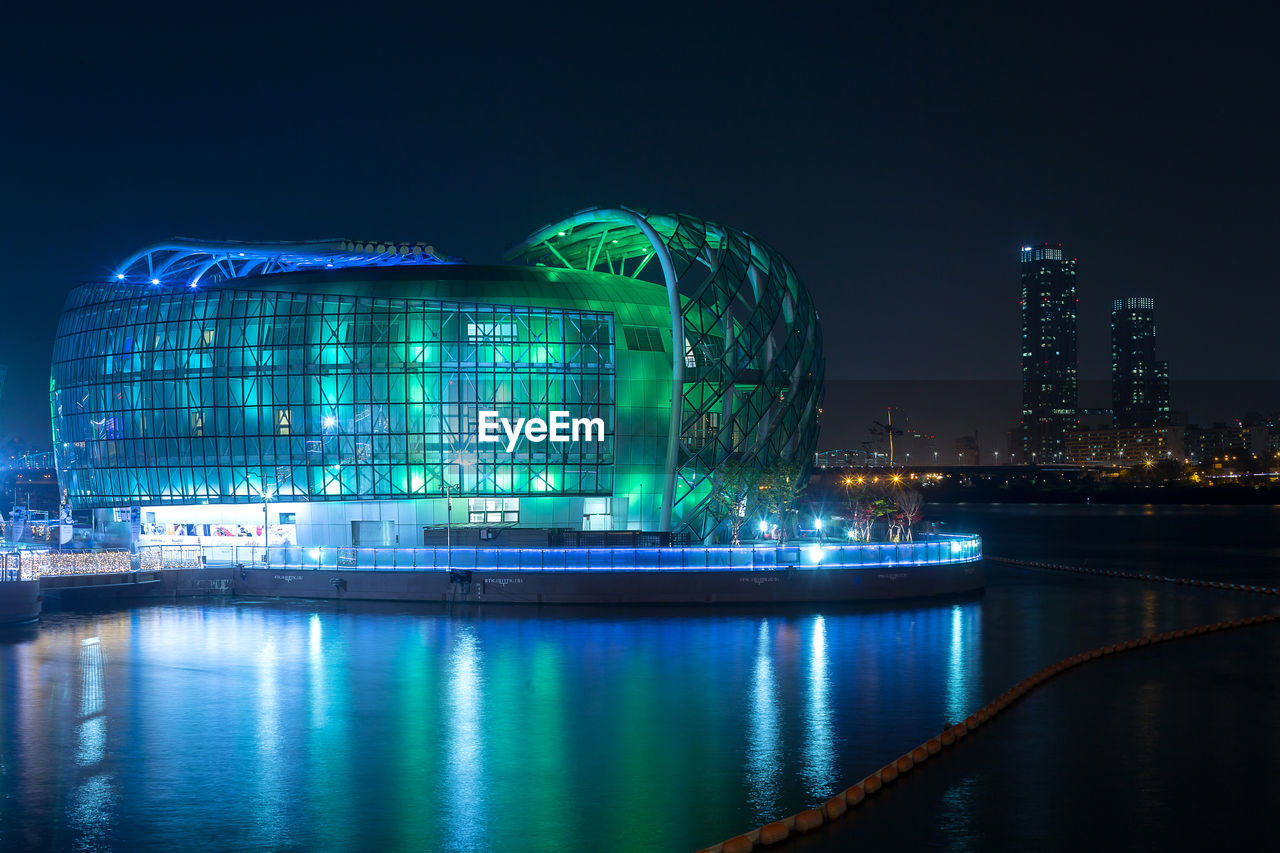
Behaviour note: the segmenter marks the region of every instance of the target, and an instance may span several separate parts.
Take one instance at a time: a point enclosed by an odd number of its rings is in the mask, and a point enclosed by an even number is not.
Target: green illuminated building
[[[748,234],[695,218],[618,209],[591,209],[539,230],[509,254],[507,266],[468,265],[424,245],[329,241],[286,244],[170,242],[134,254],[108,281],[85,284],[70,294],[56,337],[51,395],[60,484],[73,506],[121,519],[138,506],[143,536],[158,542],[262,542],[265,511],[273,540],[298,545],[418,545],[445,521],[489,529],[672,530],[705,540],[715,533],[705,508],[710,474],[731,459],[810,460],[815,449],[823,367],[818,319],[810,298],[783,257]],[[557,414],[603,426],[558,442],[531,432],[482,442],[481,418],[485,412],[510,424]]]

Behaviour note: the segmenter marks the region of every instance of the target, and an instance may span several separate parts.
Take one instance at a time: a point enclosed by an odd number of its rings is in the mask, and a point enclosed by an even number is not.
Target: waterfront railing
[[[272,568],[305,570],[392,571],[456,570],[497,571],[727,571],[795,569],[848,569],[930,565],[972,562],[982,559],[980,536],[970,535],[935,535],[923,540],[897,543],[806,543],[783,546],[648,548],[380,548],[349,547],[321,548],[274,547],[253,546],[205,547],[205,565],[237,565],[249,568]]]
[[[763,545],[662,548],[441,548],[341,547],[162,545],[140,547],[135,556],[126,550],[18,550],[0,553],[0,570],[13,579],[55,576],[120,573],[217,567],[294,570],[371,571],[731,571],[795,569],[863,569],[965,563],[982,559],[981,539],[976,535],[933,534],[914,541],[893,543],[860,543],[802,542],[785,546]]]

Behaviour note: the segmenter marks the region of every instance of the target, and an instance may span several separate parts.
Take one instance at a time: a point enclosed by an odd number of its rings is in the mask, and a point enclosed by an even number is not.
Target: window
[[[490,341],[515,341],[517,338],[516,325],[506,323],[482,323],[468,322],[467,327],[467,334],[469,339],[478,339]]]
[[[519,498],[470,498],[468,502],[468,522],[474,524],[513,524],[519,522]]]
[[[659,329],[650,327],[624,326],[624,333],[628,349],[634,351],[641,351],[664,352],[665,348],[663,335]]]

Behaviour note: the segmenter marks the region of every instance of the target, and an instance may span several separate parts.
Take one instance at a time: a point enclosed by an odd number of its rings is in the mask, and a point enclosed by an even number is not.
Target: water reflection
[[[777,700],[770,640],[770,625],[766,618],[759,623],[756,640],[754,665],[749,690],[747,732],[747,779],[753,816],[759,824],[775,819],[777,814],[781,764],[780,712]]]
[[[808,691],[806,706],[806,738],[804,750],[804,773],[806,790],[809,800],[814,802],[830,798],[839,782],[834,776],[834,752],[831,709],[829,704],[828,657],[825,619],[821,614],[813,619],[809,652]]]
[[[947,840],[947,849],[953,851],[967,851],[980,849],[979,840],[974,831],[972,806],[976,787],[974,778],[970,776],[962,779],[949,786],[942,798],[940,812],[937,823],[938,828]]]
[[[75,762],[90,775],[84,776],[71,793],[69,805],[69,822],[76,836],[76,849],[92,849],[105,844],[112,818],[114,795],[114,785],[110,775],[96,766],[102,763],[106,751],[107,724],[103,670],[103,655],[100,640],[96,636],[82,640],[79,657],[80,679],[79,721],[76,727]]]
[[[486,849],[484,842],[484,816],[487,808],[483,762],[483,682],[480,644],[473,626],[465,623],[455,634],[449,660],[446,702],[446,795],[449,800],[445,829],[450,851],[481,851]]]
[[[305,603],[245,602],[226,605],[169,605],[110,614],[52,617],[23,644],[0,646],[2,770],[0,774],[0,849],[19,838],[46,837],[68,822],[67,846],[144,846],[173,835],[192,848],[579,850],[625,847],[652,833],[653,849],[690,849],[825,800],[897,749],[934,733],[941,718],[964,716],[980,693],[979,604],[805,612],[507,610],[456,613],[444,609],[345,605],[337,613]]]
[[[981,609],[977,604],[956,604],[951,607],[947,662],[945,714],[945,723],[955,723],[965,718],[978,707],[982,698],[980,694],[982,658],[979,653],[981,637]]]
[[[80,654],[81,684],[80,722],[77,728],[77,739],[76,762],[82,767],[96,764],[103,760],[105,751],[106,729],[103,689],[102,656],[99,638],[94,637],[82,641]]]
[[[281,843],[287,830],[282,819],[281,806],[285,793],[283,787],[285,767],[281,759],[282,726],[283,722],[280,695],[279,653],[276,637],[268,635],[257,654],[256,710],[254,716],[255,762],[256,794],[253,798],[256,820],[263,837],[273,844]]]

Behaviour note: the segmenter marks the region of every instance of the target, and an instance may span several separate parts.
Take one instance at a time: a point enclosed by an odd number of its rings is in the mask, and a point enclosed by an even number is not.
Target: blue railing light
[[[532,548],[506,549],[457,547],[453,548],[365,548],[272,546],[270,565],[315,569],[405,571],[464,569],[503,572],[528,571],[582,572],[617,571],[669,572],[674,571],[835,571],[907,566],[941,566],[973,563],[982,559],[981,538],[975,534],[953,535],[941,534],[901,543],[811,543],[787,545],[701,546],[677,548]],[[204,547],[207,566],[264,563],[261,546]],[[162,550],[171,546],[153,546]]]

